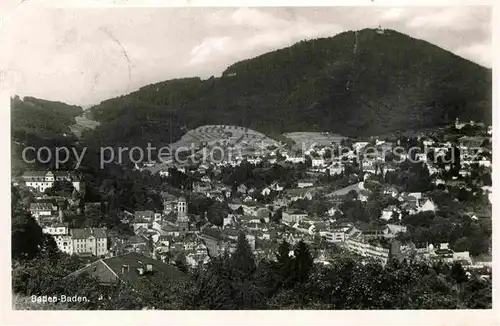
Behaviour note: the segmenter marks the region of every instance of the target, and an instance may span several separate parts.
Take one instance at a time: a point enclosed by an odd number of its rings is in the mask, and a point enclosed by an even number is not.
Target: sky
[[[7,82],[12,93],[85,106],[96,104],[103,100],[129,93],[145,85],[174,78],[198,76],[202,78],[220,75],[224,69],[235,62],[288,46],[302,40],[333,36],[344,31],[378,27],[393,29],[419,39],[423,39],[488,68],[492,68],[491,11],[490,7],[369,7],[322,7],[186,8],[50,8],[25,3],[9,8],[0,31],[0,66],[2,70],[2,80]]]

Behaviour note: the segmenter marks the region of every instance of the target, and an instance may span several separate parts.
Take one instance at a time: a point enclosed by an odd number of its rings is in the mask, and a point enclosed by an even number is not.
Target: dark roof
[[[165,223],[165,224],[162,225],[162,230],[166,232],[179,232],[180,230],[180,228],[176,226],[170,225]]]
[[[246,221],[259,220],[260,218],[261,217],[250,215],[243,215],[236,218],[240,221]]]
[[[176,197],[173,195],[167,192],[162,191],[160,194],[161,197],[165,200],[176,200]]]
[[[50,226],[55,228],[60,227],[64,227],[69,228],[69,223],[67,222],[60,222],[56,223]]]
[[[302,215],[306,214],[307,216],[307,213],[298,209],[293,209],[291,210],[286,210],[286,212],[287,214]]]
[[[81,229],[71,229],[70,233],[73,239],[86,239],[90,237],[91,236],[93,236],[97,238],[105,238],[106,236],[106,230],[103,228],[93,228],[95,229],[89,228],[85,228]]]
[[[164,221],[174,222],[174,224],[177,220],[177,212],[175,211],[170,211],[168,215],[164,216]]]
[[[259,208],[256,213],[258,217],[266,218],[269,217],[269,213],[272,212],[267,208]]]
[[[148,243],[148,241],[145,237],[141,236],[131,236],[127,241],[128,244],[133,244]]]
[[[150,210],[146,210],[144,211],[136,211],[134,215],[137,217],[149,218],[153,218],[154,216],[154,212]]]
[[[142,277],[147,277],[146,274],[141,276],[137,269],[141,267],[146,271],[146,265],[152,265],[153,272],[150,276],[164,279],[167,278],[175,280],[187,277],[187,276],[175,267],[137,253],[132,252],[124,255],[99,260],[67,276],[77,276],[87,271],[92,276],[97,277],[102,283],[109,284],[113,284],[117,283],[119,279],[133,284],[137,280]],[[128,266],[128,268],[121,269],[125,266]]]
[[[37,203],[31,203],[30,206],[30,210],[52,210],[53,206],[53,204],[51,203],[45,203],[39,202]]]
[[[56,171],[53,173],[56,178],[59,177],[69,177],[73,179],[78,179],[78,175],[79,176],[76,172],[72,171]]]
[[[291,189],[287,189],[285,190],[285,194],[289,196],[301,196],[305,195],[310,192],[312,193],[310,188],[295,188]]]
[[[141,223],[146,223],[148,224],[152,222],[143,218],[137,217],[135,218],[134,219],[132,223],[134,224]]]
[[[224,234],[228,236],[238,236],[239,234],[239,230],[235,228],[228,228],[223,231]]]
[[[37,177],[45,177],[45,176],[49,171],[25,171],[23,175],[24,178]]]
[[[327,223],[321,221],[319,222],[315,222],[314,225],[317,230],[324,230],[328,229],[328,227]]]
[[[200,235],[201,236],[206,236],[219,240],[221,239],[221,231],[218,229],[214,228],[210,228],[206,227],[208,228],[204,228]]]

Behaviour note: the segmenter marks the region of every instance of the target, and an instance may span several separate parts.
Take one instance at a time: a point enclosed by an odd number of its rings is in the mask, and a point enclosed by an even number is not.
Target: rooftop
[[[87,239],[92,236],[96,237],[97,238],[106,238],[106,229],[102,228],[93,228],[95,229],[89,228],[84,228],[80,229],[71,229],[70,232],[73,239]]]
[[[152,276],[164,279],[166,278],[175,280],[185,278],[186,274],[183,273],[175,267],[137,253],[130,253],[123,255],[99,260],[67,276],[77,276],[87,271],[91,276],[96,277],[103,283],[108,284],[115,284],[120,280],[132,283],[132,284],[142,277],[136,269],[143,267],[145,271],[147,265],[151,265],[153,272]]]

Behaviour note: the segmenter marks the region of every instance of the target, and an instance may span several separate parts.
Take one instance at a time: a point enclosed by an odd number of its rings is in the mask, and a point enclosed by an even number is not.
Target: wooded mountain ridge
[[[207,124],[223,124],[244,126],[266,133],[277,133],[296,131],[330,131],[347,136],[361,136],[385,134],[391,132],[426,129],[444,126],[457,119],[481,121],[492,124],[491,99],[492,71],[425,41],[416,39],[393,30],[364,29],[359,31],[344,32],[332,37],[299,42],[292,46],[233,64],[222,73],[221,77],[204,80],[197,78],[176,79],[145,86],[132,93],[104,101],[90,109],[92,117],[101,123],[99,127],[85,134],[86,141],[95,144],[118,145],[133,143],[138,146],[150,142],[158,146],[178,140],[188,129]]]

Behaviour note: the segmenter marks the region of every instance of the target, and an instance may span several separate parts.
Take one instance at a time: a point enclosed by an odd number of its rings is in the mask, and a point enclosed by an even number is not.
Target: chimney
[[[146,269],[148,272],[152,272],[153,268],[152,264],[148,264],[146,265]]]
[[[144,273],[144,269],[141,267],[137,268],[137,269],[139,273],[139,275],[143,275]]]
[[[122,265],[122,275],[129,271],[130,266],[128,265],[124,265],[126,264]]]

